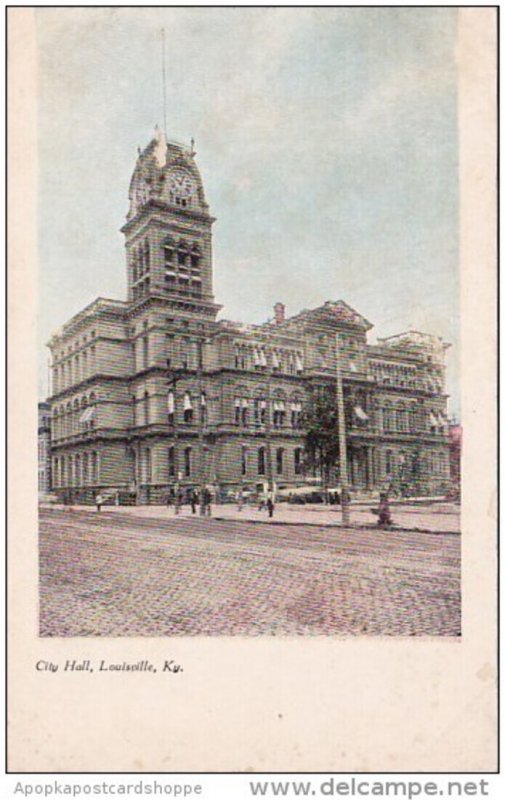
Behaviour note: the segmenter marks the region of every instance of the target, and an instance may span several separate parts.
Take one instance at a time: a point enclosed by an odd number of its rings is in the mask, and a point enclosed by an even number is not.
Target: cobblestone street
[[[314,525],[257,523],[246,521],[174,517],[167,511],[165,520],[131,512],[123,514],[106,507],[100,515],[92,510],[42,508],[40,514],[40,635],[49,636],[291,635],[460,635],[460,536],[453,533],[429,533],[333,528]]]

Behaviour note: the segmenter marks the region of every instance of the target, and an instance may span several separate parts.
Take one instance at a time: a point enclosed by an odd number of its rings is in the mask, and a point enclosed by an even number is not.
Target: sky
[[[160,30],[165,28],[167,75],[166,108],[168,137],[188,143],[193,136],[207,199],[214,217],[214,292],[223,318],[259,323],[271,317],[274,302],[285,302],[288,316],[331,300],[343,299],[374,324],[369,340],[411,329],[432,333],[450,342],[447,373],[450,414],[459,414],[458,149],[457,125],[456,8],[206,8],[67,8],[36,8],[38,67],[38,159],[40,396],[47,394],[47,341],[52,332],[97,296],[126,299],[126,276],[122,226],[128,207],[128,187],[138,149],[152,140],[155,124],[163,126]]]

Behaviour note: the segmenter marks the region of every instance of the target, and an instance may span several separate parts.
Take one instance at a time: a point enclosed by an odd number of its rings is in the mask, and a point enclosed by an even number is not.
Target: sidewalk
[[[320,527],[342,527],[341,511],[339,506],[307,505],[303,506],[278,503],[275,507],[274,517],[270,519],[266,510],[261,512],[254,506],[244,505],[240,512],[236,504],[212,505],[212,519],[216,521],[225,520],[253,523],[315,526]],[[460,533],[459,506],[449,503],[421,508],[417,505],[392,506],[393,529],[431,533]],[[173,508],[159,505],[126,506],[104,505],[100,514],[125,514],[133,517],[159,519],[199,519],[199,514],[193,515],[189,506],[181,506],[179,516],[175,515]],[[376,528],[377,516],[371,512],[370,508],[375,508],[375,503],[368,507],[361,504],[350,508],[350,525],[344,527]],[[51,507],[59,509],[90,511],[97,513],[92,506],[68,506],[56,505]]]

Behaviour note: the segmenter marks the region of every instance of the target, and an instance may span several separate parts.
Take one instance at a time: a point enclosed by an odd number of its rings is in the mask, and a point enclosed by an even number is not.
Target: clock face
[[[196,187],[195,181],[193,179],[188,173],[182,170],[177,170],[172,172],[169,179],[169,185],[171,191],[175,197],[188,199],[194,194]]]

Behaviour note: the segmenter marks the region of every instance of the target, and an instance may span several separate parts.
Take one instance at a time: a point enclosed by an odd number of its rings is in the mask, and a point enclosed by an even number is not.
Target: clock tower
[[[214,318],[219,307],[214,303],[212,280],[212,241],[211,230],[214,219],[209,213],[200,174],[195,162],[193,144],[189,147],[166,139],[158,129],[154,138],[144,150],[139,152],[129,189],[129,207],[126,224],[121,228],[125,236],[127,271],[128,301],[134,305],[143,303],[149,297],[163,298],[188,313],[194,310],[208,318]]]

